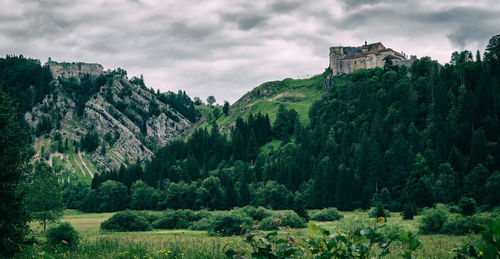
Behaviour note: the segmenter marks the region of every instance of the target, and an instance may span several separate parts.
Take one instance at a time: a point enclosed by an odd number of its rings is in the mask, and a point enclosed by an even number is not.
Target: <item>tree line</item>
[[[370,207],[377,201],[384,200],[384,206],[393,210],[400,210],[410,201],[420,207],[431,206],[436,203],[457,203],[462,197],[471,197],[479,204],[489,206],[499,205],[500,175],[500,142],[498,114],[500,115],[499,40],[497,36],[492,38],[483,57],[478,54],[475,61],[470,51],[454,52],[450,63],[442,66],[428,57],[415,61],[411,68],[388,65],[383,68],[361,70],[351,74],[331,78],[327,70],[323,76],[330,79],[325,96],[311,107],[309,114],[310,125],[300,125],[296,112],[281,106],[272,128],[266,115],[250,116],[247,121],[238,118],[229,137],[221,135],[216,124],[212,124],[211,130],[198,129],[188,141],[175,141],[157,152],[152,160],[144,162],[142,166],[102,174],[94,180],[93,188],[98,190],[99,182],[111,180],[123,183],[128,189],[135,180],[141,180],[160,193],[177,192],[177,202],[188,208],[225,208],[234,205],[257,204],[260,186],[274,185],[284,207],[291,208],[294,200],[301,200],[307,208],[336,207],[345,210]],[[210,193],[220,193],[218,204],[197,202],[195,197],[188,201],[186,197],[194,197],[205,181],[214,183]],[[282,144],[262,146],[271,140],[278,141]],[[176,201],[164,205],[176,208]],[[133,169],[136,173],[124,173]]]

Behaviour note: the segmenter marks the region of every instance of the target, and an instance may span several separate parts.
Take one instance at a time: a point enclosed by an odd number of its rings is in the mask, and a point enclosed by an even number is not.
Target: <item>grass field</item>
[[[209,236],[206,231],[180,230],[156,230],[144,232],[104,232],[99,229],[100,223],[113,215],[113,213],[84,213],[73,210],[66,210],[62,221],[70,222],[80,234],[82,240],[78,249],[74,251],[51,252],[51,257],[46,254],[42,257],[45,252],[43,245],[36,245],[20,254],[18,258],[225,258],[225,251],[230,248],[238,248],[239,250],[250,251],[250,247],[238,236],[228,237]],[[453,258],[452,249],[460,245],[467,238],[474,238],[463,236],[429,235],[422,235],[418,237],[422,242],[422,246],[416,250],[416,257],[421,258]],[[340,230],[344,231],[354,228],[360,224],[375,224],[373,219],[369,219],[365,211],[357,211],[353,212],[344,212],[344,218],[338,221],[330,222],[317,222],[330,231]],[[403,220],[398,213],[393,213],[384,226],[389,231],[406,230],[417,232],[419,217],[414,220]],[[313,232],[308,229],[294,229],[294,235],[300,239],[305,239]],[[403,251],[401,245],[395,244],[390,255],[383,258],[400,258],[399,254]],[[40,241],[44,240],[38,224],[32,223],[31,225],[35,237]],[[305,258],[311,258],[312,254],[306,254]]]

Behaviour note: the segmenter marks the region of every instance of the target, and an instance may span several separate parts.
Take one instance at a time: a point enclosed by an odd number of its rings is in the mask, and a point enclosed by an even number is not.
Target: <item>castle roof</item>
[[[358,47],[340,47],[336,48],[341,52],[337,58],[342,60],[349,59],[354,59],[366,57],[371,54],[376,55],[380,55],[380,54],[389,52],[388,54],[398,59],[404,59],[404,56],[390,48],[386,48],[381,42],[375,42],[377,43],[366,44],[362,46]]]

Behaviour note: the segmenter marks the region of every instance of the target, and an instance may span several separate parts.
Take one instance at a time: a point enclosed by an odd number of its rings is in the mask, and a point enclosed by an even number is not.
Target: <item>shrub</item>
[[[192,223],[188,228],[188,229],[193,230],[208,230],[214,220],[212,216],[206,216],[208,217],[204,217],[199,220]]]
[[[189,210],[184,209],[182,210],[165,210],[162,214],[158,219],[153,222],[153,227],[160,229],[185,229],[189,227],[192,223],[197,221],[201,219],[198,213],[193,212],[195,211]]]
[[[265,208],[261,206],[257,207],[249,206],[246,206],[241,208],[241,210],[247,215],[252,218],[252,219],[261,221],[263,219],[272,215],[272,212],[268,209]]]
[[[382,217],[387,218],[391,217],[390,212],[382,207],[380,206],[379,206],[371,208],[368,212],[368,216],[371,218],[377,218]]]
[[[442,227],[442,231],[440,232],[452,235],[465,235],[470,233],[471,231],[471,222],[463,216],[461,215],[455,215],[448,217],[448,218],[444,223]]]
[[[244,213],[237,211],[233,210],[228,212],[223,212],[219,214],[214,215],[213,219],[207,232],[211,235],[217,235],[217,234],[226,236],[235,235],[241,234],[242,229],[241,225],[242,225],[248,228],[252,225],[252,219]]]
[[[71,248],[75,248],[78,244],[80,238],[79,233],[75,230],[71,224],[67,222],[63,222],[56,226],[49,227],[45,235],[47,240],[47,244],[51,247],[57,247],[55,246],[60,245],[63,247]]]
[[[146,218],[138,212],[135,212],[127,210],[126,211],[116,212],[112,217],[105,221],[101,223],[101,230],[124,231],[145,231],[152,230],[151,225]]]
[[[404,205],[403,210],[401,213],[403,220],[412,220],[417,213],[417,207],[415,203],[411,202]]]
[[[472,216],[476,211],[476,201],[472,198],[465,197],[461,199],[459,203],[459,207],[461,208],[461,213],[465,216]]]
[[[461,214],[462,212],[461,208],[460,207],[456,205],[448,204],[447,207],[450,213],[457,213]]]
[[[141,215],[151,224],[158,219],[159,219],[160,215],[159,215],[155,213],[146,212]]]
[[[298,215],[293,211],[287,211],[280,213],[275,213],[271,216],[265,218],[261,221],[259,225],[259,229],[266,230],[272,230],[276,229],[281,226],[286,227],[299,228],[303,228],[307,227],[305,220]]]
[[[321,221],[334,221],[342,219],[344,216],[335,208],[325,208],[321,210],[310,210],[309,213],[312,220]]]
[[[424,211],[419,227],[419,230],[424,234],[437,233],[441,233],[443,229],[442,228],[448,217],[449,212],[443,207],[438,204],[435,208],[431,208]]]

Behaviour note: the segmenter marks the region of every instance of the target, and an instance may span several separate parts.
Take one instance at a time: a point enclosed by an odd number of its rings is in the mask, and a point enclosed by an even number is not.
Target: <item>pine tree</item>
[[[246,150],[246,159],[253,164],[253,160],[254,162],[256,158],[259,153],[259,146],[258,148],[256,137],[253,129],[251,129]]]
[[[29,215],[24,204],[24,193],[22,189],[27,169],[26,167],[31,156],[30,143],[31,139],[26,129],[21,127],[17,119],[18,115],[17,110],[13,104],[9,101],[5,93],[0,88],[0,205],[0,220],[0,256],[4,256],[9,257],[13,255],[24,241],[25,236],[29,230],[27,223],[29,219]]]

